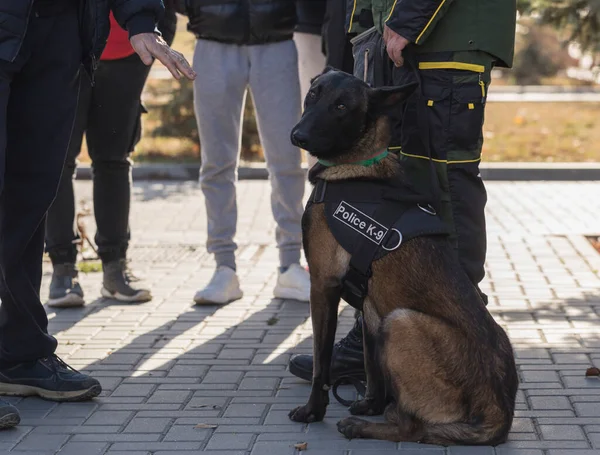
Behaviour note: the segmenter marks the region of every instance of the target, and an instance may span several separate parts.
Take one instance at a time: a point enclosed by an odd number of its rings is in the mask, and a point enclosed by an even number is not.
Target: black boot
[[[358,317],[354,326],[348,334],[337,343],[334,346],[331,364],[331,383],[335,382],[339,377],[348,376],[355,378],[362,381],[366,381],[366,375],[364,365],[363,342],[362,317]],[[313,365],[313,356],[309,355],[295,355],[290,361],[289,368],[291,373],[296,376],[307,381],[312,381]]]

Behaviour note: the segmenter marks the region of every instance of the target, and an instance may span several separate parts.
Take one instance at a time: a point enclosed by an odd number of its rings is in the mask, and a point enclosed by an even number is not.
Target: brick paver
[[[59,354],[75,367],[90,372],[101,381],[105,392],[91,404],[56,404],[34,399],[9,398],[22,412],[22,424],[15,430],[0,432],[0,453],[31,454],[56,454],[166,455],[204,452],[216,455],[298,455],[295,444],[307,442],[307,454],[328,455],[581,455],[600,455],[600,380],[583,377],[587,366],[600,366],[600,257],[583,236],[600,232],[600,183],[489,182],[488,226],[489,240],[487,275],[482,287],[490,296],[489,310],[508,332],[514,344],[521,380],[516,416],[509,442],[499,447],[444,447],[362,440],[347,441],[336,431],[335,423],[348,412],[333,402],[323,423],[303,425],[288,421],[287,411],[308,399],[309,385],[292,377],[285,367],[292,353],[311,353],[311,329],[308,304],[271,298],[278,265],[267,181],[245,181],[239,183],[238,267],[245,298],[221,308],[191,306],[192,295],[212,275],[212,262],[204,250],[206,222],[201,191],[196,183],[139,183],[135,185],[132,224],[133,243],[130,258],[151,286],[155,299],[143,305],[122,305],[99,299],[100,273],[90,273],[81,277],[88,303],[83,309],[58,310],[47,308],[51,331],[60,340]],[[343,334],[351,327],[353,310],[344,307],[338,331]],[[91,184],[78,183],[78,199],[90,200]],[[50,270],[46,263],[43,292],[45,299]],[[93,235],[92,217],[86,222]]]

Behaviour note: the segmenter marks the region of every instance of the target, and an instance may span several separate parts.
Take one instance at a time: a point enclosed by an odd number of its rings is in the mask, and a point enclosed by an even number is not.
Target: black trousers
[[[81,50],[77,12],[75,2],[68,9],[52,14],[44,14],[33,7],[26,33],[18,57],[12,62],[0,60],[0,318],[0,366],[34,360],[50,355],[55,351],[57,341],[47,333],[48,319],[39,297],[42,273],[42,260],[44,245],[44,229],[46,213],[56,194],[74,120],[78,93]]]
[[[49,211],[46,232],[46,248],[54,264],[75,263],[77,254],[76,244],[80,241],[75,225],[75,209],[76,205],[73,181],[84,132],[93,168],[93,188],[94,210],[97,228],[95,239],[101,259],[105,262],[125,258],[130,237],[129,221],[131,186],[131,163],[129,156],[141,136],[141,119],[142,107],[140,101],[141,94],[150,69],[135,54],[124,59],[101,61],[95,75],[95,86],[82,80],[75,124],[57,196]]]
[[[457,52],[416,54],[408,49],[404,52],[406,59],[404,67],[396,68],[388,57],[382,36],[374,28],[353,39],[354,74],[374,87],[403,85],[418,81],[421,87],[392,113],[392,137],[389,149],[399,155],[407,175],[417,189],[426,194],[435,192],[435,199],[439,199],[440,217],[451,227],[451,240],[463,269],[477,289],[485,274],[484,267],[487,247],[485,213],[487,194],[479,170],[483,140],[482,130],[488,88],[491,81],[490,73],[495,61],[491,55],[481,52]],[[487,296],[480,291],[481,298],[487,303]],[[429,160],[430,152],[434,166]]]

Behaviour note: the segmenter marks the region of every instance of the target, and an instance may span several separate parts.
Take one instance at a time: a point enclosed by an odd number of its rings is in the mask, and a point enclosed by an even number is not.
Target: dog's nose
[[[298,130],[293,130],[291,136],[292,143],[296,146],[301,148],[305,148],[308,143],[308,137],[300,131]]]

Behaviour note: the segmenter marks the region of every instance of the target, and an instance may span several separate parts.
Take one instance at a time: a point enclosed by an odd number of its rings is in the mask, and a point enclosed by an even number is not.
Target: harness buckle
[[[384,250],[389,251],[393,251],[400,247],[403,241],[403,236],[401,232],[397,229],[395,228],[391,228],[390,232],[396,232],[398,236],[398,240],[395,246],[388,248],[385,243],[387,242],[382,242],[381,246]],[[387,241],[389,241],[391,237],[389,235]]]

